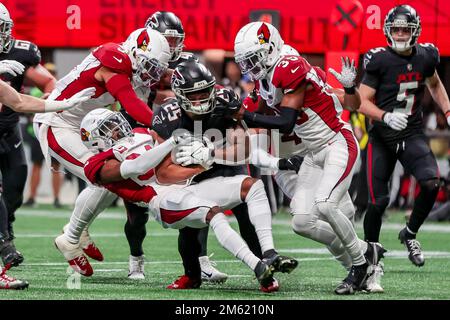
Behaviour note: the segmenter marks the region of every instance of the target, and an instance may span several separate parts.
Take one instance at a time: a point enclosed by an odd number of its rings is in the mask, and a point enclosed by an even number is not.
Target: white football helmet
[[[86,147],[91,150],[103,151],[110,148],[118,141],[123,138],[133,136],[132,129],[128,122],[121,113],[102,108],[98,109],[95,109],[86,114],[81,123],[80,130],[81,139]]]
[[[280,54],[280,56],[292,55],[296,56],[300,56],[299,52],[296,49],[289,45],[285,44],[282,47]]]
[[[158,32],[149,28],[141,28],[132,32],[127,39],[122,45],[131,59],[133,71],[133,84],[135,87],[144,86],[148,87],[155,83],[159,82],[160,78],[166,71],[168,67],[168,63],[171,56],[169,45],[165,37]]]
[[[12,44],[12,39],[11,34],[12,32],[13,22],[7,9],[1,2],[0,5],[0,53],[4,52],[5,53],[9,52],[11,48]]]
[[[242,27],[236,36],[234,48],[235,52],[235,61],[240,66],[242,74],[249,74],[253,80],[259,80],[266,76],[268,72],[278,59],[279,59],[284,42],[281,37],[278,30],[272,25],[265,22],[253,22]]]

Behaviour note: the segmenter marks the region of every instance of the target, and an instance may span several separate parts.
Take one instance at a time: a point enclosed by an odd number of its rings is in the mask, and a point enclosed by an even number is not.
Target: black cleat
[[[24,258],[22,254],[18,251],[17,250],[14,245],[11,241],[4,241],[3,244],[0,244],[0,255],[4,266],[9,265],[12,267],[15,267],[21,264],[24,260]]]
[[[369,265],[367,262],[362,265],[358,266],[352,266],[347,277],[343,280],[344,281],[335,288],[335,293],[339,295],[348,295],[353,294],[358,291],[366,290],[367,284],[367,280],[370,275],[368,272],[369,270]]]
[[[273,267],[272,267],[261,261],[259,261],[254,271],[257,279],[261,286],[261,290],[264,292],[272,292],[277,290],[271,290],[272,285],[274,280],[273,275]]]
[[[421,251],[421,247],[420,242],[415,239],[415,236],[414,238],[408,237],[408,233],[406,229],[407,228],[405,228],[400,231],[398,238],[402,244],[404,244],[409,253],[408,256],[409,260],[416,266],[420,267],[424,265],[425,263],[424,257]]]
[[[263,261],[268,265],[272,267],[274,272],[291,273],[298,265],[298,261],[295,259],[290,257],[279,255],[276,253],[267,258],[264,258]]]
[[[371,242],[367,241],[367,249],[364,255],[367,261],[370,265],[376,265],[380,262],[381,258],[384,258],[384,253],[388,252],[386,251],[380,243],[376,242]]]

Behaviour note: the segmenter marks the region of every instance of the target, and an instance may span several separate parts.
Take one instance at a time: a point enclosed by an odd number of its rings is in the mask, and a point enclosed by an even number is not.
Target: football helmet
[[[384,23],[384,33],[387,39],[388,45],[394,50],[398,52],[403,52],[407,51],[415,45],[419,36],[421,32],[421,23],[420,18],[415,9],[408,5],[400,5],[391,9],[386,16]],[[392,36],[393,28],[409,28],[411,33],[410,38],[406,41],[395,41]]]
[[[171,87],[179,104],[185,111],[196,114],[206,114],[211,112],[214,110],[216,102],[216,88],[215,90],[216,79],[204,65],[194,60],[189,60],[178,65],[174,71],[171,80]]]
[[[81,138],[85,146],[91,150],[103,151],[110,148],[119,140],[126,137],[130,137],[133,135],[131,126],[121,113],[102,108],[90,111],[83,119],[80,126],[80,132]]]
[[[234,45],[235,57],[235,61],[239,66],[243,74],[249,74],[253,80],[259,80],[265,77],[268,72],[274,65],[281,55],[281,52],[284,42],[281,37],[278,30],[271,24],[264,22],[253,22],[242,27],[236,36]]]
[[[142,86],[149,87],[159,81],[161,77],[166,71],[168,67],[168,63],[171,55],[169,45],[165,37],[155,30],[148,28],[141,28],[132,32],[122,46],[130,58],[133,70],[133,85],[136,87]]]
[[[13,40],[11,34],[12,32],[13,22],[7,9],[1,2],[0,4],[0,53],[4,52],[5,53],[9,52],[11,48]]]
[[[167,40],[169,44],[170,49],[171,57],[169,61],[172,62],[178,60],[183,49],[184,45],[185,34],[181,20],[177,17],[174,13],[165,11],[158,11],[148,18],[145,24],[145,27],[148,27],[161,33]]]

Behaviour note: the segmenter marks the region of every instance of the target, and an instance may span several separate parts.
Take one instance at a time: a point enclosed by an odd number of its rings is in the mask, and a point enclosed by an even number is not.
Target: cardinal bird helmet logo
[[[268,27],[265,23],[262,23],[261,27],[257,30],[257,34],[259,41],[260,44],[264,44],[269,42],[270,35],[270,31]]]

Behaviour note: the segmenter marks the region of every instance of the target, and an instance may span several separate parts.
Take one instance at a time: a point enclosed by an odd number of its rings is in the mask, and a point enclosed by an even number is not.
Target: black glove
[[[294,170],[297,174],[303,161],[303,158],[297,155],[295,155],[288,158],[283,158],[278,161],[278,166],[279,170]]]
[[[242,103],[241,99],[240,99],[235,92],[230,89],[223,89],[218,92],[216,99],[217,100],[215,108],[211,116],[214,117],[221,117],[230,118],[236,113],[240,110]]]

